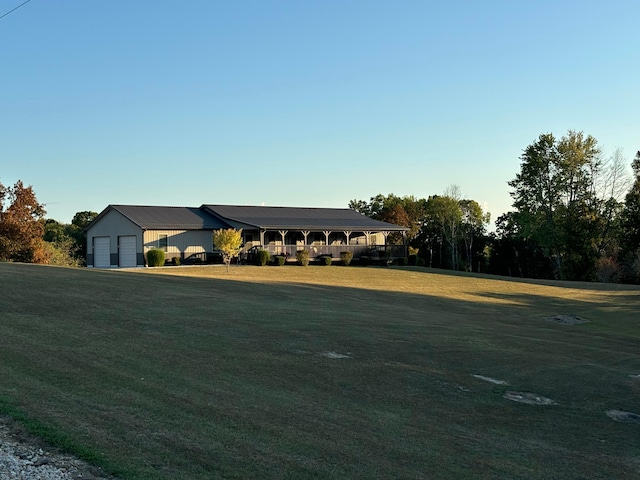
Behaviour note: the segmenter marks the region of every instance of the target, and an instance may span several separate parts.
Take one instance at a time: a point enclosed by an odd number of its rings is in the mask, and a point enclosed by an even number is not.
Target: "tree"
[[[634,182],[625,197],[624,206],[621,213],[620,230],[619,234],[620,252],[620,257],[626,268],[625,281],[638,282],[640,279],[640,269],[635,268],[640,258],[640,151],[638,151],[632,163],[632,167],[634,178]]]
[[[462,215],[461,220],[460,232],[464,245],[464,253],[466,268],[467,271],[473,271],[474,248],[476,239],[485,236],[485,229],[490,220],[490,214],[484,212],[479,204],[474,200],[465,200],[459,200]]]
[[[232,258],[238,255],[241,249],[242,241],[242,229],[238,230],[230,228],[231,229],[221,229],[213,232],[213,242],[214,248],[220,251],[223,257],[223,260],[227,267],[227,271],[229,271],[230,262]]]
[[[31,186],[25,187],[19,179],[13,187],[5,187],[0,183],[0,259],[25,262],[43,262],[45,258],[43,247],[44,223],[43,219],[46,212],[43,205],[39,203]]]
[[[423,223],[426,200],[422,199],[418,199],[412,196],[398,197],[392,193],[386,196],[379,194],[374,197],[371,197],[369,202],[361,200],[351,200],[348,205],[349,208],[369,217],[378,220],[410,228],[405,237],[410,241],[414,239],[419,232]],[[402,243],[403,239],[402,234],[396,233],[392,233],[388,238],[389,243]]]
[[[429,197],[426,203],[425,230],[429,232],[425,237],[438,241],[440,249],[440,262],[442,267],[442,249],[444,241],[449,250],[450,258],[449,268],[454,269],[458,269],[458,236],[462,218],[462,212],[459,201],[455,198],[446,195],[442,196],[434,195]]]
[[[559,278],[575,278],[586,279],[593,274],[600,244],[599,233],[603,231],[601,202],[598,196],[596,180],[604,168],[596,139],[581,132],[570,131],[558,141],[551,133],[539,135],[537,141],[525,148],[521,158],[521,171],[508,185],[512,188],[513,206],[516,210],[510,218],[517,235],[533,242],[553,264],[554,275]]]
[[[73,239],[75,247],[75,255],[80,258],[86,261],[86,233],[85,228],[99,215],[97,212],[89,211],[80,211],[75,214],[72,220],[71,225],[67,225],[65,230],[66,230],[67,235]]]

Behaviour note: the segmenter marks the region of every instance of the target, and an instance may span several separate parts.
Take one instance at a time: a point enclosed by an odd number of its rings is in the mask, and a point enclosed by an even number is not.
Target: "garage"
[[[110,237],[94,237],[93,242],[93,246],[94,266],[100,268],[107,268],[111,266],[110,261]]]
[[[136,236],[119,236],[118,239],[119,267],[137,267],[137,261]]]

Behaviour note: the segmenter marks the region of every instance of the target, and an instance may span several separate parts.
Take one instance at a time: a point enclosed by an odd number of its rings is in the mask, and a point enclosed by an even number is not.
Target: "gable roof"
[[[326,208],[246,206],[218,205],[204,204],[201,208],[215,215],[222,220],[228,223],[234,223],[262,229],[279,230],[297,229],[302,230],[344,230],[367,231],[406,231],[408,228],[372,219],[350,209]]]
[[[109,211],[115,210],[127,218],[141,228],[146,230],[161,229],[192,230],[229,228],[229,226],[216,217],[201,209],[192,207],[141,206],[129,205],[109,205],[94,221],[94,222]]]

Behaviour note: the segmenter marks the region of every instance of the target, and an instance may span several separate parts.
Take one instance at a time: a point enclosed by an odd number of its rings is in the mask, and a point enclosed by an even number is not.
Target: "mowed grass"
[[[413,268],[313,267],[234,267],[229,273],[222,267],[148,269],[126,272],[0,264],[0,409],[22,419],[42,433],[126,479],[302,478],[503,479],[634,479],[640,477],[640,424],[615,422],[604,413],[610,409],[640,413],[640,294],[637,287],[596,284],[522,281]],[[507,391],[528,392],[554,399],[555,405],[527,405],[502,398]],[[580,325],[561,325],[544,319],[557,314],[574,314],[590,321]],[[504,381],[507,385],[483,381],[472,374]]]

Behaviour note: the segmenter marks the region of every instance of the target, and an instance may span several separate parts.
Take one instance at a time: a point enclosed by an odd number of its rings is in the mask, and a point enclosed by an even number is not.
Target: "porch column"
[[[325,245],[329,246],[329,237],[331,233],[331,231],[324,230],[323,232],[325,236]]]
[[[305,250],[308,243],[308,242],[307,238],[310,233],[310,231],[301,231],[302,234],[304,239],[304,244]]]
[[[387,239],[390,233],[389,231],[382,231],[381,234],[382,232],[385,241],[384,245],[386,251],[387,245]]]
[[[280,250],[282,254],[287,254],[286,247],[286,241],[285,239],[287,232],[286,230],[279,230],[282,240],[282,246]]]
[[[346,241],[346,242],[347,247],[350,243],[350,236],[352,232],[353,231],[343,231],[344,235],[345,233]]]
[[[260,235],[260,245],[263,246],[265,245],[265,230],[263,230],[261,229],[259,233]]]
[[[363,231],[363,233],[365,236],[366,241],[366,245],[369,246],[370,242],[370,236],[372,232],[370,231]]]

